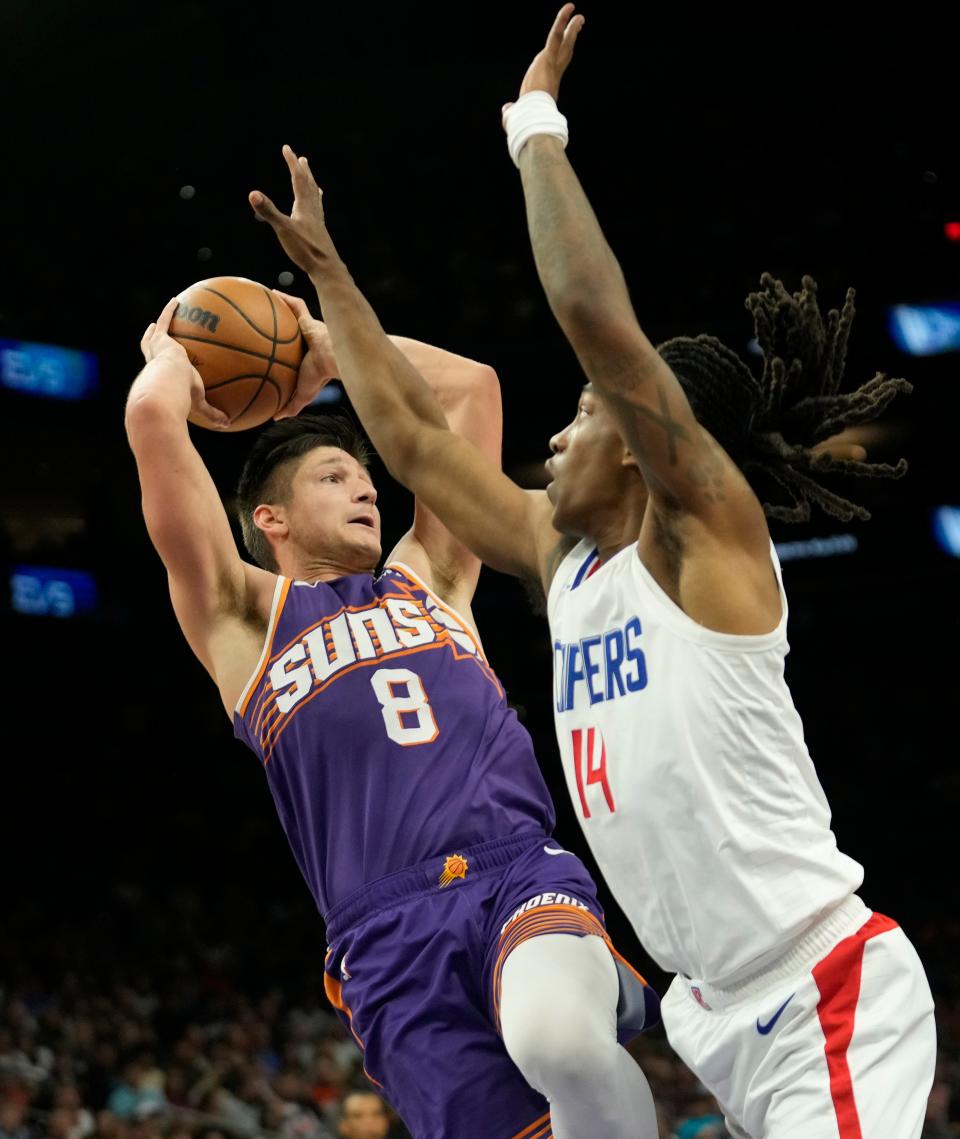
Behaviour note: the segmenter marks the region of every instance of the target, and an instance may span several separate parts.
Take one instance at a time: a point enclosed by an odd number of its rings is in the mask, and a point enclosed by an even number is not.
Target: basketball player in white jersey
[[[544,585],[554,645],[557,734],[570,793],[596,860],[646,948],[662,968],[677,974],[664,1003],[664,1025],[675,1049],[721,1103],[735,1139],[908,1139],[919,1136],[936,1057],[932,998],[919,958],[896,923],[870,910],[857,894],[864,870],[838,850],[823,796],[784,677],[787,606],[761,500],[737,464],[746,465],[774,517],[804,519],[812,503],[843,518],[867,513],[822,484],[834,474],[895,475],[902,470],[864,462],[863,450],[834,436],[879,414],[905,383],[878,377],[851,394],[839,393],[853,304],[822,321],[811,279],[795,297],[768,276],[748,302],[765,359],[759,380],[733,352],[709,336],[652,347],[633,312],[620,270],[565,155],[566,125],[554,101],[582,21],[564,6],[505,118],[510,150],[522,173],[533,251],[548,298],[589,379],[572,422],[553,439],[548,492],[525,492],[446,426],[440,407],[414,369],[396,356],[332,245],[313,178],[297,182],[296,220],[263,209],[289,254],[337,303],[325,316],[358,364],[343,380],[355,408],[389,469],[491,566]],[[504,967],[502,982],[549,1006],[559,992],[519,946]],[[528,1025],[502,1018],[507,1051],[526,1059],[538,1044]]]

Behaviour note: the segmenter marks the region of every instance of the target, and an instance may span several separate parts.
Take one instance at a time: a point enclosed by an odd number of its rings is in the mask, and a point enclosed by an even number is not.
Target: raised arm
[[[283,147],[294,189],[294,207],[289,217],[281,213],[262,193],[254,191],[249,197],[255,212],[272,226],[289,257],[309,275],[317,291],[341,379],[368,434],[391,473],[461,541],[490,566],[517,576],[543,578],[551,551],[561,539],[550,523],[551,510],[544,494],[522,490],[501,472],[499,463],[466,438],[451,430],[441,405],[416,366],[384,332],[375,313],[357,287],[336,250],[325,225],[320,193],[305,158],[298,158],[289,147]]]
[[[217,684],[229,713],[251,673],[262,645],[263,630],[275,576],[241,561],[220,496],[188,433],[187,415],[212,427],[226,426],[227,417],[205,401],[203,384],[182,347],[168,336],[167,330],[177,302],[172,299],[157,322],[149,327],[141,343],[147,363],[130,389],[124,418],[128,439],[136,461],[142,492],[142,507],[148,533],[165,566],[175,613],[191,648]]]
[[[502,407],[498,377],[491,367],[411,338],[390,336],[391,341],[424,379],[436,397],[451,432],[469,441],[493,467],[500,469],[502,440]],[[413,526],[391,554],[391,560],[406,562],[416,571],[420,561],[430,572],[431,583],[441,596],[449,596],[459,608],[472,599],[480,572],[481,560],[446,527],[420,496],[416,496]]]
[[[388,338],[418,371],[437,398],[451,431],[469,440],[492,464],[500,465],[502,418],[499,384],[495,372],[487,365],[411,338],[392,335]],[[480,559],[452,534],[420,498],[415,498],[413,524],[386,560],[404,562],[454,606],[467,606],[472,598],[480,571]],[[312,317],[303,299],[283,293],[278,293],[295,311],[309,351],[300,369],[296,391],[276,418],[295,416],[311,402],[321,388],[333,378],[339,378],[341,370],[333,352],[330,333],[325,323]]]
[[[543,50],[536,56],[524,79],[519,103],[505,107],[507,127],[516,146],[520,123],[529,121],[528,140],[518,152],[530,238],[539,275],[552,310],[600,399],[609,407],[644,476],[654,510],[662,519],[679,511],[696,518],[704,530],[725,543],[745,545],[755,554],[767,558],[768,536],[762,509],[739,470],[696,420],[679,381],[639,326],[620,267],[566,155],[561,137],[537,132],[538,124],[529,117],[533,99],[523,105],[522,96],[542,90],[555,99],[584,19],[567,3],[558,14]],[[563,126],[559,115],[546,103],[539,111],[540,123],[550,130],[550,118]]]

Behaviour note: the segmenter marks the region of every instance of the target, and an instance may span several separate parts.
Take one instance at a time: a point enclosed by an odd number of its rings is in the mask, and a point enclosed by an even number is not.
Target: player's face
[[[359,1093],[350,1096],[344,1106],[344,1117],[339,1126],[340,1134],[347,1139],[385,1139],[389,1130],[389,1121],[383,1101],[376,1094]]]
[[[554,509],[553,524],[560,532],[587,537],[602,511],[619,509],[623,501],[624,445],[613,419],[588,386],[582,391],[574,419],[549,441],[552,454],[546,465],[551,481],[545,489]]]
[[[307,453],[293,476],[291,500],[287,509],[291,533],[296,535],[298,545],[304,550],[319,557],[340,560],[358,572],[375,567],[381,555],[381,528],[379,512],[376,506],[377,494],[366,468],[350,455],[337,447],[318,447]]]

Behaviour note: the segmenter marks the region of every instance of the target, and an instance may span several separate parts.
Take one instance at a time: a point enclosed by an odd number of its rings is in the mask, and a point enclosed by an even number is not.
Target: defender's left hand
[[[560,82],[572,58],[576,41],[586,19],[581,15],[574,15],[574,3],[567,3],[560,10],[549,32],[545,46],[533,59],[522,81],[520,95],[536,90],[546,91],[556,100],[559,94]],[[503,115],[514,104],[508,103],[502,109]]]
[[[325,224],[321,190],[314,179],[306,157],[296,155],[292,148],[284,144],[282,152],[290,173],[295,202],[289,216],[282,213],[266,195],[256,190],[249,193],[249,201],[259,219],[271,225],[286,253],[297,266],[308,273],[314,272],[325,259],[337,256]]]

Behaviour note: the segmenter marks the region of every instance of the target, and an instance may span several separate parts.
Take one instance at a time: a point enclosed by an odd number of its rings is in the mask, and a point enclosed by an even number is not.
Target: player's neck
[[[624,503],[620,509],[605,516],[597,517],[586,537],[597,549],[601,564],[606,562],[626,547],[636,544],[643,518],[645,502],[641,505],[632,502]]]
[[[343,558],[329,557],[303,557],[287,561],[279,567],[281,574],[294,580],[314,583],[333,580],[359,574],[373,574],[375,567],[362,566]]]

